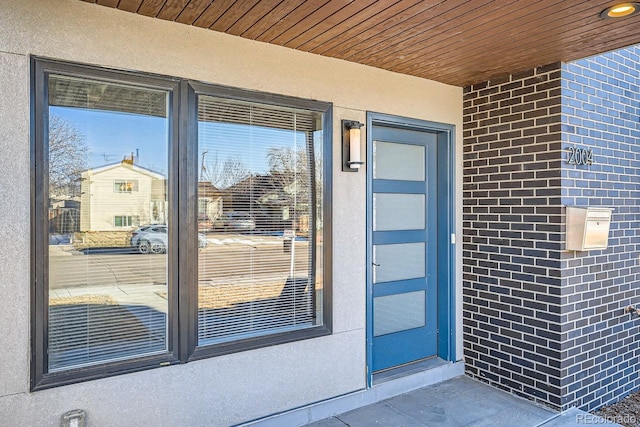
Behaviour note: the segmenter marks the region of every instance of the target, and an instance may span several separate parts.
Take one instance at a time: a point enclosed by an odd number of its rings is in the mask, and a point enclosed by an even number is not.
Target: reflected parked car
[[[228,230],[241,231],[252,231],[256,229],[256,223],[255,221],[248,212],[228,212],[222,216],[222,223],[224,228]]]
[[[143,254],[153,253],[158,254],[165,253],[168,245],[167,225],[149,225],[140,227],[133,232],[130,242],[130,246]],[[199,248],[203,248],[207,246],[208,243],[205,235],[198,233],[198,244]]]

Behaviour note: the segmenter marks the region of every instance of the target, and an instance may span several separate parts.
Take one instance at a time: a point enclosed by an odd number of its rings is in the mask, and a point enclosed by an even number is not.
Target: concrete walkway
[[[423,388],[307,425],[314,427],[350,427],[391,426],[398,427],[433,426],[460,427],[464,426],[511,427],[521,426],[526,427],[563,427],[587,425],[602,425],[605,421],[582,411],[574,409],[561,414],[467,377],[460,376],[435,385]],[[613,427],[618,424],[605,424]]]

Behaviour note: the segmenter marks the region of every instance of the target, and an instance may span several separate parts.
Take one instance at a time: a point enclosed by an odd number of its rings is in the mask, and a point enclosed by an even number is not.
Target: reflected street
[[[83,295],[109,295],[113,297],[122,293],[116,300],[120,301],[123,296],[134,296],[139,300],[144,293],[148,294],[144,303],[150,303],[149,299],[166,298],[166,254],[139,254],[133,249],[127,249],[78,251],[70,244],[50,245],[50,296],[52,300]],[[252,235],[229,233],[209,233],[207,237],[207,246],[199,250],[198,274],[199,286],[226,285],[245,285],[259,283],[266,287],[273,283],[281,290],[291,270],[291,251],[285,252],[284,239],[280,236]],[[308,269],[308,241],[298,238],[294,244],[295,259],[294,272],[300,271],[303,275]],[[166,302],[156,306],[166,312]]]

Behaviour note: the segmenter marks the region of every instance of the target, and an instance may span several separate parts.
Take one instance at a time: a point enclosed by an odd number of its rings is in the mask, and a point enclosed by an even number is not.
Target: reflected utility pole
[[[200,181],[203,181],[204,179],[204,174],[206,169],[205,162],[205,157],[208,152],[209,151],[203,151],[202,153],[201,168]]]

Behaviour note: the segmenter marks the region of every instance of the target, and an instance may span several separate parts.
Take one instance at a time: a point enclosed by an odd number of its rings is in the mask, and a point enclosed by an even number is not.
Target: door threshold
[[[436,368],[443,365],[451,363],[436,356],[405,364],[373,373],[372,384],[373,386],[421,372]]]

